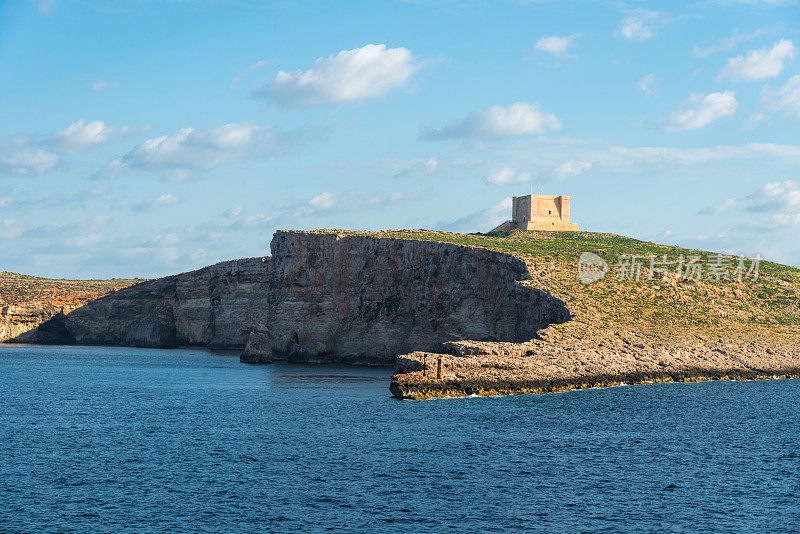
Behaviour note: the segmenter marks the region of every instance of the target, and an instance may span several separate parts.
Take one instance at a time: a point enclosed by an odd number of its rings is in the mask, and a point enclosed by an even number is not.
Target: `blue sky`
[[[800,6],[791,1],[611,2],[428,2],[255,2],[227,0],[0,1],[0,270],[56,277],[152,277],[188,270],[227,259],[268,254],[271,235],[278,228],[422,228],[455,231],[487,231],[510,216],[510,196],[539,192],[572,195],[572,218],[585,230],[610,232],[666,243],[768,258],[800,267],[800,56]]]

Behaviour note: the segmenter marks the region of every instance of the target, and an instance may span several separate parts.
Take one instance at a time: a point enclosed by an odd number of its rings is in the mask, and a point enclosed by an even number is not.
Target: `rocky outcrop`
[[[334,233],[277,231],[271,245],[272,257],[229,261],[186,273],[144,282],[113,292],[66,313],[56,313],[37,328],[16,336],[18,342],[98,344],[169,348],[184,345],[243,349],[241,361],[255,363],[277,360],[382,365],[393,365],[396,355],[415,350],[433,350],[444,342],[468,339],[490,341],[523,342],[533,339],[544,326],[567,321],[571,316],[564,303],[550,294],[518,282],[528,277],[526,263],[511,255],[480,248],[437,242]]]
[[[466,342],[446,343],[434,353],[418,351],[398,356],[389,390],[398,398],[416,399],[453,396],[540,393],[578,389],[659,382],[691,382],[707,380],[744,380],[778,378],[800,378],[800,350],[795,346],[760,340],[733,340],[694,338],[670,347],[639,345],[628,351],[617,349],[590,339],[580,340],[567,344],[535,340],[523,344]],[[442,372],[438,372],[440,360]]]
[[[433,348],[446,341],[459,339],[528,341],[547,325],[567,321],[570,315],[563,302],[542,291],[517,283],[528,276],[525,263],[510,255],[485,249],[436,242],[324,233],[276,232],[272,242],[272,270],[265,327],[253,333],[242,356],[242,362],[262,362],[275,360],[302,361],[342,361],[350,363],[391,364],[397,355],[413,350]]]
[[[124,345],[167,348],[182,345],[195,345],[225,348],[243,348],[250,332],[264,324],[267,310],[267,294],[270,276],[270,258],[252,258],[224,262],[198,270],[140,283],[108,294],[66,314],[57,314],[37,328],[18,335],[13,341],[41,343],[118,344]]]
[[[52,330],[62,323],[58,320],[53,321],[54,318],[69,312],[72,308],[60,306],[56,306],[49,302],[43,301],[30,301],[23,303],[11,304],[0,307],[0,341],[18,339],[26,333],[38,328],[48,322],[48,327],[43,327],[39,333],[38,340],[60,340],[66,337],[59,332]],[[52,342],[50,341],[38,341],[42,342]]]

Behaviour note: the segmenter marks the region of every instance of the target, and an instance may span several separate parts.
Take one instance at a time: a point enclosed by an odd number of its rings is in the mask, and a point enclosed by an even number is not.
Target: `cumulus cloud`
[[[414,163],[406,167],[394,175],[393,178],[397,179],[419,174],[433,174],[438,169],[440,161],[435,156],[424,161]]]
[[[488,183],[496,185],[504,185],[529,182],[531,179],[530,173],[526,172],[517,172],[514,168],[506,167],[494,171],[490,173],[486,180]]]
[[[785,63],[795,56],[796,50],[791,40],[782,39],[769,48],[765,48],[751,51],[746,54],[729,58],[726,65],[722,68],[718,75],[716,80],[731,80],[735,81],[748,80],[756,80],[776,77],[783,71]]]
[[[71,124],[66,128],[58,132],[49,138],[46,142],[57,150],[69,152],[73,152],[87,149],[93,146],[104,144],[122,136],[129,134],[137,130],[128,126],[120,128],[113,127],[100,120],[88,121],[82,119]]]
[[[536,50],[559,55],[566,53],[574,44],[579,34],[573,34],[563,37],[553,36],[549,36],[538,39],[535,45]]]
[[[732,49],[736,45],[739,43],[755,39],[768,32],[764,29],[759,29],[745,34],[741,34],[736,31],[730,36],[721,40],[719,43],[705,47],[695,46],[692,51],[692,54],[697,57],[706,57],[716,53]]]
[[[175,204],[179,202],[179,199],[171,194],[165,194],[158,197],[151,198],[133,205],[132,210],[136,212],[147,212],[152,211],[161,207]]]
[[[790,78],[780,87],[776,90],[771,90],[766,86],[762,92],[760,108],[753,117],[754,121],[763,120],[771,115],[782,115],[796,118],[800,118],[800,75],[795,75]]]
[[[306,108],[331,103],[350,102],[383,95],[396,88],[403,86],[422,65],[407,48],[388,48],[384,45],[369,44],[360,48],[344,50],[333,56],[317,59],[309,69],[288,72],[280,70],[273,81],[260,90],[254,95],[271,98],[281,106],[287,108]]]
[[[701,209],[698,213],[702,215],[717,215],[725,212],[737,206],[737,200],[731,198],[724,201],[719,204]]]
[[[337,204],[337,199],[332,193],[328,192],[323,192],[311,198],[308,203],[311,208],[315,210],[324,210],[333,208]]]
[[[767,212],[800,212],[800,183],[793,180],[787,180],[780,182],[771,182],[760,188],[747,198],[751,203],[748,209],[752,211]]]
[[[658,92],[655,86],[656,80],[656,76],[652,73],[644,75],[641,79],[638,80],[636,85],[638,89],[644,93],[649,95],[653,95]]]
[[[674,112],[663,124],[666,129],[671,131],[700,129],[717,120],[733,115],[737,109],[737,103],[734,92],[729,91],[717,93],[710,93],[706,95],[693,95],[688,102],[695,107],[684,110]]]
[[[556,180],[562,180],[579,175],[590,169],[594,165],[590,162],[586,161],[566,161],[554,169],[553,175]]]
[[[37,175],[50,170],[57,164],[59,157],[56,153],[40,147],[35,143],[25,138],[18,137],[13,139],[0,139],[0,173],[18,175]]]
[[[446,222],[438,225],[440,229],[447,231],[463,233],[476,232],[488,232],[510,218],[512,206],[512,199],[509,197],[488,208],[478,211],[466,216],[450,222]]]
[[[541,111],[538,103],[517,102],[507,107],[495,105],[487,109],[470,112],[463,120],[452,123],[440,129],[430,129],[423,133],[423,137],[430,139],[487,138],[505,138],[539,134],[561,128],[561,123],[557,116],[548,112]]]
[[[110,141],[138,130],[128,126],[120,128],[112,127],[101,121],[90,121],[80,120],[53,134],[34,137],[22,135],[6,138],[0,137],[0,174],[29,175],[37,175],[53,169],[59,161],[62,155],[87,149]]]
[[[111,176],[122,167],[153,170],[170,169],[188,169],[199,170],[212,168],[225,163],[260,154],[273,154],[285,150],[288,144],[287,140],[273,132],[271,128],[258,126],[250,123],[232,124],[200,130],[189,128],[180,129],[177,133],[149,139],[138,145],[117,160],[113,160],[107,167],[96,175],[97,179]]]
[[[659,12],[645,9],[635,10],[630,16],[623,19],[619,27],[616,32],[616,35],[631,41],[638,41],[642,42],[650,39],[655,35],[657,24],[661,15]]]

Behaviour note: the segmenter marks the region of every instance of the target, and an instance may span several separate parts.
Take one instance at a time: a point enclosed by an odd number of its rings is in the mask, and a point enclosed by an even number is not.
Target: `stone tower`
[[[578,224],[570,222],[570,196],[530,195],[512,198],[512,217],[511,224],[514,229],[546,231],[579,231]]]

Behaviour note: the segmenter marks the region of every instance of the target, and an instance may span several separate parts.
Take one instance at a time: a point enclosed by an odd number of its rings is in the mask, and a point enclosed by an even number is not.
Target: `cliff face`
[[[243,349],[242,362],[264,362],[276,360],[376,364],[392,364],[396,356],[414,350],[436,350],[445,342],[465,339],[514,342],[531,340],[545,326],[566,321],[571,317],[564,303],[546,292],[518,283],[529,275],[525,262],[502,252],[445,243],[329,233],[276,232],[271,245],[272,257],[228,261],[198,270],[140,283],[108,294],[64,314],[51,309],[52,317],[37,328],[19,334],[14,338],[14,342],[100,344],[167,348],[188,345]]]
[[[516,283],[527,276],[526,264],[513,256],[488,250],[435,242],[316,233],[276,232],[272,242],[272,270],[265,327],[253,333],[242,356],[244,362],[258,362],[276,359],[295,361],[345,361],[351,363],[392,364],[396,355],[416,349],[432,349],[447,341],[461,339],[527,341],[546,325],[568,321],[569,313],[563,302],[544,292]]]
[[[227,348],[242,348],[250,331],[264,324],[267,307],[267,293],[270,269],[269,258],[251,258],[224,262],[202,269],[164,278],[140,283],[114,292],[86,304],[66,314],[57,314],[37,328],[18,335],[13,341],[42,343],[116,344],[153,347],[174,347],[180,345],[197,345]]]
[[[70,308],[58,307],[47,301],[31,301],[23,303],[10,304],[0,307],[0,342],[18,337],[29,331],[33,330],[60,313],[70,311]]]

